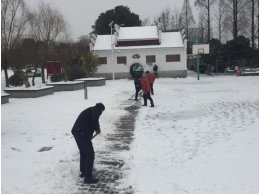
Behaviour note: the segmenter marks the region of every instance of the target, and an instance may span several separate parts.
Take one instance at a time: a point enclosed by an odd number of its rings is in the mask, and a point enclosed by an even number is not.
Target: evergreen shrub
[[[84,71],[79,68],[73,68],[68,74],[68,80],[70,81],[74,81],[76,79],[85,78],[86,76],[86,75],[85,71]]]
[[[9,80],[9,84],[12,86],[19,87],[17,86],[21,86],[25,83],[23,83],[23,79],[18,75],[20,74],[15,74],[11,76],[10,76],[8,80]]]
[[[64,79],[64,74],[63,73],[59,73],[55,75],[52,75],[50,78],[51,83],[52,82],[57,82],[65,80]]]

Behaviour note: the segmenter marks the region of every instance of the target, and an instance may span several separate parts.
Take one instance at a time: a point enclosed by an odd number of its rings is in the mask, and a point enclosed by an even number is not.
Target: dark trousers
[[[136,89],[135,100],[137,100],[138,96],[138,94],[141,89]]]
[[[150,95],[150,92],[147,92],[147,93],[143,95],[144,101],[144,105],[147,105],[147,99],[149,99],[149,100],[152,106],[153,104],[154,106],[153,100]]]
[[[92,177],[92,173],[94,161],[95,155],[93,147],[91,140],[88,139],[84,137],[81,133],[81,131],[80,131],[73,133],[76,142],[79,149],[80,155],[80,171],[86,176],[84,177],[88,179]]]
[[[153,88],[153,83],[149,83],[151,88],[151,92],[153,96],[154,93]]]
[[[154,71],[154,75],[157,79],[158,78],[158,74],[157,71]]]

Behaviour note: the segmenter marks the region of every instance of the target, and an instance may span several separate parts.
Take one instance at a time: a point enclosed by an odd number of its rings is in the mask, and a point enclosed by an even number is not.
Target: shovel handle
[[[92,138],[92,139],[98,135],[97,132]]]

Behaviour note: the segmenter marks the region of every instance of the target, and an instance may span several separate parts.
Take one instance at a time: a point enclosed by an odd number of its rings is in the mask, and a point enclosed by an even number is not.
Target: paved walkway
[[[134,193],[134,192],[130,185],[126,188],[118,191],[115,187],[119,185],[118,180],[122,178],[123,176],[121,169],[126,162],[119,158],[119,153],[124,152],[128,150],[132,140],[133,140],[133,133],[135,125],[136,115],[137,115],[140,102],[135,103],[131,100],[128,100],[121,103],[121,105],[125,105],[125,110],[128,111],[127,115],[121,118],[116,125],[116,129],[113,134],[108,134],[107,137],[108,146],[107,151],[100,151],[96,152],[96,156],[99,156],[95,164],[101,164],[104,168],[101,170],[94,170],[93,174],[101,180],[96,184],[87,185],[83,183],[83,179],[78,179],[77,185],[79,190],[78,193],[85,194],[83,193],[90,194],[125,194]]]

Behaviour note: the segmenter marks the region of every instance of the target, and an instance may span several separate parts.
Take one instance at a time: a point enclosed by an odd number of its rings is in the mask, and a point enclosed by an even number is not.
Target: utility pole
[[[111,43],[112,57],[112,65],[113,73],[112,71],[113,80],[115,80],[114,69],[113,56],[113,47],[112,34],[112,28],[113,20],[109,25],[111,28]]]
[[[200,54],[198,52],[197,57],[197,80],[199,80],[199,62]]]

